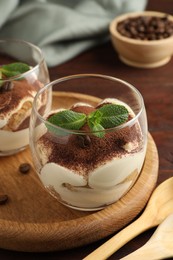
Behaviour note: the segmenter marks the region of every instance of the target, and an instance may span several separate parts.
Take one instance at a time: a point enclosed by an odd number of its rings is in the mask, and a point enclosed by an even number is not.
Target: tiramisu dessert
[[[133,122],[134,113],[128,105],[116,99],[108,98],[99,103],[94,107],[88,104],[82,103],[75,103],[69,110],[61,109],[51,112],[47,118],[44,132],[38,139],[35,145],[35,152],[40,159],[36,166],[41,180],[50,193],[57,198],[62,203],[72,208],[84,210],[93,210],[100,209],[116,201],[120,198],[129,190],[136,180],[141,170],[145,158],[146,148],[140,126],[138,121]]]
[[[24,148],[29,142],[29,132],[28,128],[29,124],[29,119],[31,112],[32,105],[34,97],[39,89],[43,86],[38,80],[36,75],[34,72],[25,74],[25,77],[20,77],[20,75],[32,69],[26,64],[17,62],[6,65],[0,67],[0,155],[7,155]],[[42,104],[42,101],[40,101],[40,108]]]

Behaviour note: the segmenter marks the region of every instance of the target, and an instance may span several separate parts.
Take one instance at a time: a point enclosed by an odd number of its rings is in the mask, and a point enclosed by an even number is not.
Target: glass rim
[[[34,49],[39,53],[40,57],[40,59],[38,63],[37,61],[37,65],[36,65],[27,71],[21,74],[13,76],[7,79],[3,79],[2,78],[3,82],[8,82],[12,80],[15,80],[20,79],[27,76],[28,75],[36,70],[37,70],[37,68],[41,66],[41,65],[44,61],[44,56],[41,49],[39,47],[32,43],[21,39],[15,39],[7,38],[3,38],[5,39],[0,39],[0,44],[3,43],[8,42],[13,43],[17,43],[25,45],[32,48],[33,49]]]
[[[60,78],[48,83],[42,88],[38,91],[34,99],[33,104],[33,110],[36,114],[40,121],[49,126],[55,128],[53,129],[57,129],[57,132],[62,130],[69,134],[75,134],[88,135],[96,133],[106,133],[122,129],[129,126],[132,126],[134,123],[139,117],[143,111],[144,109],[144,101],[142,96],[140,92],[131,84],[121,79],[110,76],[99,74],[73,74],[75,75],[71,75]],[[39,112],[36,107],[38,107],[36,103],[39,96],[47,89],[58,83],[69,80],[74,79],[85,78],[85,77],[89,78],[90,77],[96,78],[100,78],[114,81],[119,82],[124,84],[134,91],[138,96],[139,97],[141,102],[141,106],[140,110],[133,118],[126,122],[118,126],[97,131],[91,131],[75,130],[63,128],[53,124],[48,121],[41,116]]]

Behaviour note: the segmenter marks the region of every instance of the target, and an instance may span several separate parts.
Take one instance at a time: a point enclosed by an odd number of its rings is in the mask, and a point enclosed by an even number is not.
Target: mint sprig
[[[8,78],[11,77],[19,75],[24,73],[30,69],[30,68],[27,64],[19,62],[15,62],[17,63],[6,64],[8,65],[3,65],[0,67],[1,77],[2,80],[3,76],[3,75]]]
[[[93,134],[100,138],[104,137],[105,132],[103,131],[106,129],[115,127],[120,125],[126,122],[128,118],[128,111],[125,107],[121,105],[111,104],[106,104],[92,112],[88,115],[86,115],[83,113],[78,113],[71,110],[64,110],[57,113],[53,115],[48,118],[48,122],[52,123],[52,124],[61,127],[59,128],[63,128],[71,130],[79,130],[84,124],[88,124],[89,127]],[[52,132],[60,134],[64,134],[62,129],[57,129],[48,124],[46,124],[47,128]]]
[[[19,62],[15,62],[15,63],[8,64],[0,66],[0,88],[2,91],[4,84],[4,79],[7,79],[15,76],[20,75],[26,72],[31,69],[30,68],[29,65],[28,65],[24,63]]]

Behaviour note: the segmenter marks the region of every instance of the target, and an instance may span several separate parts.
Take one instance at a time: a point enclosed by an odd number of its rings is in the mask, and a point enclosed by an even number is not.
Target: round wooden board
[[[144,164],[141,174],[132,188],[124,197],[117,202],[109,206],[102,210],[94,212],[84,212],[71,209],[62,205],[45,190],[35,172],[33,168],[28,174],[21,174],[18,168],[21,163],[29,162],[32,166],[32,160],[29,148],[19,154],[8,157],[0,157],[0,193],[4,194],[8,194],[9,198],[8,202],[4,205],[0,205],[0,247],[6,249],[31,252],[39,252],[68,249],[91,243],[107,236],[117,231],[122,228],[135,218],[139,214],[146,204],[156,184],[158,173],[158,155],[156,146],[150,134],[149,133],[146,158]],[[64,93],[56,94],[55,95],[59,105],[60,104]],[[89,98],[84,96],[84,101]],[[70,99],[74,98],[71,94]],[[75,93],[75,101],[77,101]]]

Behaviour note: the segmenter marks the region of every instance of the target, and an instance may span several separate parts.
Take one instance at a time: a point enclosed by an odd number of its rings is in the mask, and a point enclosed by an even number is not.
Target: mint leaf
[[[103,125],[97,124],[93,124],[92,122],[88,121],[88,124],[90,128],[94,135],[100,138],[104,137],[105,133],[104,131],[105,129],[101,126]]]
[[[78,113],[70,110],[63,110],[51,116],[47,121],[53,124],[62,128],[68,129],[71,130],[79,130],[86,122],[86,115],[82,113]],[[51,132],[53,127],[46,124],[47,127]],[[58,133],[62,135],[62,130]],[[54,133],[56,130],[55,128],[55,130]]]
[[[9,71],[2,68],[1,70],[2,74],[6,76],[8,78],[18,75],[22,74],[18,71]]]
[[[27,64],[19,62],[15,62],[17,63],[13,63],[1,66],[0,69],[1,73],[7,77],[11,77],[22,74],[29,70],[30,68]]]
[[[129,112],[128,111],[125,107],[121,105],[111,104],[107,104],[98,109],[98,110],[101,114],[100,121],[100,123],[105,129],[115,127],[120,125],[127,121]]]
[[[104,129],[100,123],[102,114],[99,110],[95,110],[97,111],[92,112],[88,115],[87,122],[89,126],[89,127],[95,136],[102,138],[104,135],[103,129],[104,131]],[[99,132],[100,131],[102,132]]]
[[[88,124],[92,124],[97,125],[95,124],[100,124],[102,114],[101,113],[99,110],[95,110],[97,111],[91,112],[88,116]]]

